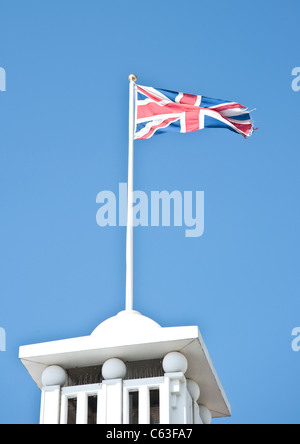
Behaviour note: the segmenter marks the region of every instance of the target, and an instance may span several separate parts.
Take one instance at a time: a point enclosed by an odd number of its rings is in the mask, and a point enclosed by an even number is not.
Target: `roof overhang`
[[[118,358],[127,361],[138,361],[152,359],[163,359],[166,354],[173,351],[183,352],[188,361],[188,369],[185,377],[192,379],[197,382],[201,389],[201,394],[199,403],[205,405],[211,412],[213,417],[226,417],[231,415],[231,408],[225,393],[209,355],[198,327],[193,327],[177,327],[152,329],[152,331],[138,332],[134,338],[126,336],[108,337],[89,336],[25,346],[20,347],[19,358],[38,386],[42,387],[41,376],[44,369],[51,365],[59,365],[65,369],[101,365],[109,358]]]

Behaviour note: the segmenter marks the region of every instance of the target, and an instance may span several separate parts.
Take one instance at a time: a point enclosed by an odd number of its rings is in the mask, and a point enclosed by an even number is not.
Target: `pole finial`
[[[137,76],[133,73],[129,76],[128,80],[129,78],[129,81],[136,82],[137,80]]]

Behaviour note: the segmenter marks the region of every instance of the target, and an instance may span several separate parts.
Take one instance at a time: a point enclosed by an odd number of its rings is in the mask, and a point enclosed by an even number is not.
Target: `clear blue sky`
[[[164,326],[198,325],[232,406],[232,418],[215,423],[300,423],[300,355],[291,350],[292,329],[300,325],[299,232],[300,151],[299,144],[300,93],[292,91],[292,69],[299,65],[299,25],[300,5],[298,0],[263,2],[180,0],[127,1],[71,0],[11,0],[0,5],[0,64],[7,72],[7,92],[0,92],[0,324],[7,332],[7,352],[0,352],[0,423],[39,423],[40,392],[18,359],[18,349],[21,345],[87,335],[102,321],[123,309],[125,296],[125,228],[100,228],[96,223],[96,195],[103,190],[117,191],[119,182],[127,182],[128,75],[133,71],[139,75],[139,84],[238,101],[256,111],[253,116],[259,129],[247,143],[241,136],[225,130],[206,130],[188,135],[169,134],[136,143],[135,166],[135,188],[149,192],[153,190],[205,191],[205,234],[197,239],[185,239],[184,228],[136,228],[135,233],[135,308]]]

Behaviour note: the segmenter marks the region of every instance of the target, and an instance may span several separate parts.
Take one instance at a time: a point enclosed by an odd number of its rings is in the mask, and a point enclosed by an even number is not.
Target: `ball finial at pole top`
[[[136,82],[137,80],[137,76],[133,73],[129,76],[128,80],[129,78],[129,81]]]

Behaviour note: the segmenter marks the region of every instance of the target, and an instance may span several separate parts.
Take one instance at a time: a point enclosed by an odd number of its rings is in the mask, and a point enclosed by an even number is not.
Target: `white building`
[[[152,320],[135,311],[126,310],[100,324],[89,336],[20,347],[20,359],[42,392],[40,419],[40,424],[210,424],[212,418],[231,416],[230,406],[197,326],[186,327],[162,328]]]

